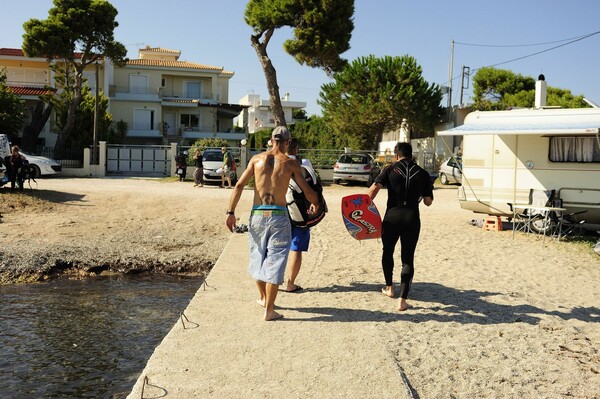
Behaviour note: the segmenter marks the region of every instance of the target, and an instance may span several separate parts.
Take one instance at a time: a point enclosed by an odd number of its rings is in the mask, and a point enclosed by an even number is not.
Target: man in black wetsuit
[[[393,284],[394,252],[397,241],[401,240],[401,255],[402,265],[399,303],[397,308],[401,311],[408,309],[407,299],[414,272],[414,255],[420,232],[420,225],[419,205],[421,198],[426,206],[430,206],[433,201],[433,185],[429,174],[414,162],[412,156],[412,146],[408,143],[398,142],[394,149],[396,161],[382,171],[368,191],[369,198],[374,199],[381,188],[386,186],[388,193],[387,208],[383,219],[382,234],[383,251],[382,260],[382,267],[387,287],[381,289],[383,294],[392,298],[395,296]]]

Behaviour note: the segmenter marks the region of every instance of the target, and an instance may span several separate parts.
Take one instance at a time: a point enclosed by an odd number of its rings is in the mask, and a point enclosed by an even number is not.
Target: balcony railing
[[[41,87],[49,85],[49,83],[47,80],[33,81],[25,81],[11,80],[7,80],[6,83],[7,86],[28,87]]]
[[[203,92],[198,95],[197,94],[191,94],[186,92],[182,90],[175,90],[168,88],[160,87],[158,89],[159,97],[166,99],[172,98],[177,99],[188,99],[211,100],[215,100],[213,93],[209,92]],[[217,102],[220,99],[216,98]]]
[[[118,94],[122,94],[145,95],[157,95],[159,90],[155,89],[145,88],[141,88],[125,86],[109,85],[109,97],[113,97]]]
[[[159,124],[153,124],[145,122],[135,122],[129,125],[131,130],[159,130]]]
[[[109,85],[109,97],[115,97],[120,94],[123,95],[141,95],[146,96],[151,95],[155,95],[164,100],[170,100],[168,99],[179,100],[214,100],[219,101],[219,98],[215,98],[211,92],[203,92],[198,96],[189,94],[182,90],[177,90],[167,89],[163,87],[158,87],[144,88],[123,86],[113,85]]]

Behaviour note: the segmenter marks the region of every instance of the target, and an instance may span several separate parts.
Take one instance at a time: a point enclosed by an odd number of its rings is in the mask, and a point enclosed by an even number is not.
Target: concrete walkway
[[[411,387],[393,350],[399,334],[388,327],[403,316],[395,310],[396,302],[378,293],[382,278],[379,263],[381,244],[374,240],[359,243],[348,236],[326,237],[318,231],[332,223],[341,223],[341,219],[334,211],[323,222],[313,230],[313,239],[297,281],[306,288],[300,293],[279,292],[275,308],[285,316],[280,320],[265,323],[262,319],[263,309],[256,302],[258,293],[254,282],[247,273],[248,253],[247,234],[233,234],[207,280],[207,285],[200,288],[184,313],[189,321],[177,322],[150,358],[128,398],[143,398],[157,398],[354,398],[411,397]],[[327,251],[334,245],[348,246],[348,251],[340,260],[339,251]],[[351,264],[370,257],[374,260],[358,269]],[[336,259],[330,259],[329,252],[337,252]]]

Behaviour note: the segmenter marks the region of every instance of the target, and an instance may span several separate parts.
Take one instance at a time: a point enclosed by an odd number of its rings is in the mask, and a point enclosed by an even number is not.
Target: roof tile
[[[20,95],[37,95],[54,94],[56,91],[56,89],[51,89],[40,87],[32,87],[12,86],[8,86],[9,90],[15,94]]]
[[[154,47],[147,47],[139,50],[149,52],[159,52],[163,53],[180,54],[181,52],[177,50],[167,49],[168,48]]]
[[[166,60],[144,59],[129,59],[126,65],[135,66],[165,67],[175,68],[190,69],[201,69],[215,71],[220,71],[226,74],[232,74],[232,72],[224,71],[222,67],[218,67],[209,65],[190,62],[184,61],[170,61]]]
[[[25,55],[22,49],[8,48],[0,48],[0,56],[8,56],[25,57]],[[79,52],[74,52],[73,54],[75,58],[79,59],[83,57],[83,53]],[[43,57],[38,57],[41,58],[45,58]]]

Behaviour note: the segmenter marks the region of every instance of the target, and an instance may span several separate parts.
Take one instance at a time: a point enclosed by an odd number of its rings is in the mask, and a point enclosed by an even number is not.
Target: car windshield
[[[205,151],[203,154],[203,161],[223,161],[223,154],[219,151]]]
[[[460,157],[455,157],[457,158],[449,158],[447,162],[448,166],[455,167],[459,167],[462,165],[462,161]]]
[[[344,155],[343,155],[339,158],[338,163],[353,164],[365,164],[369,163],[367,157],[363,155],[346,154]]]

